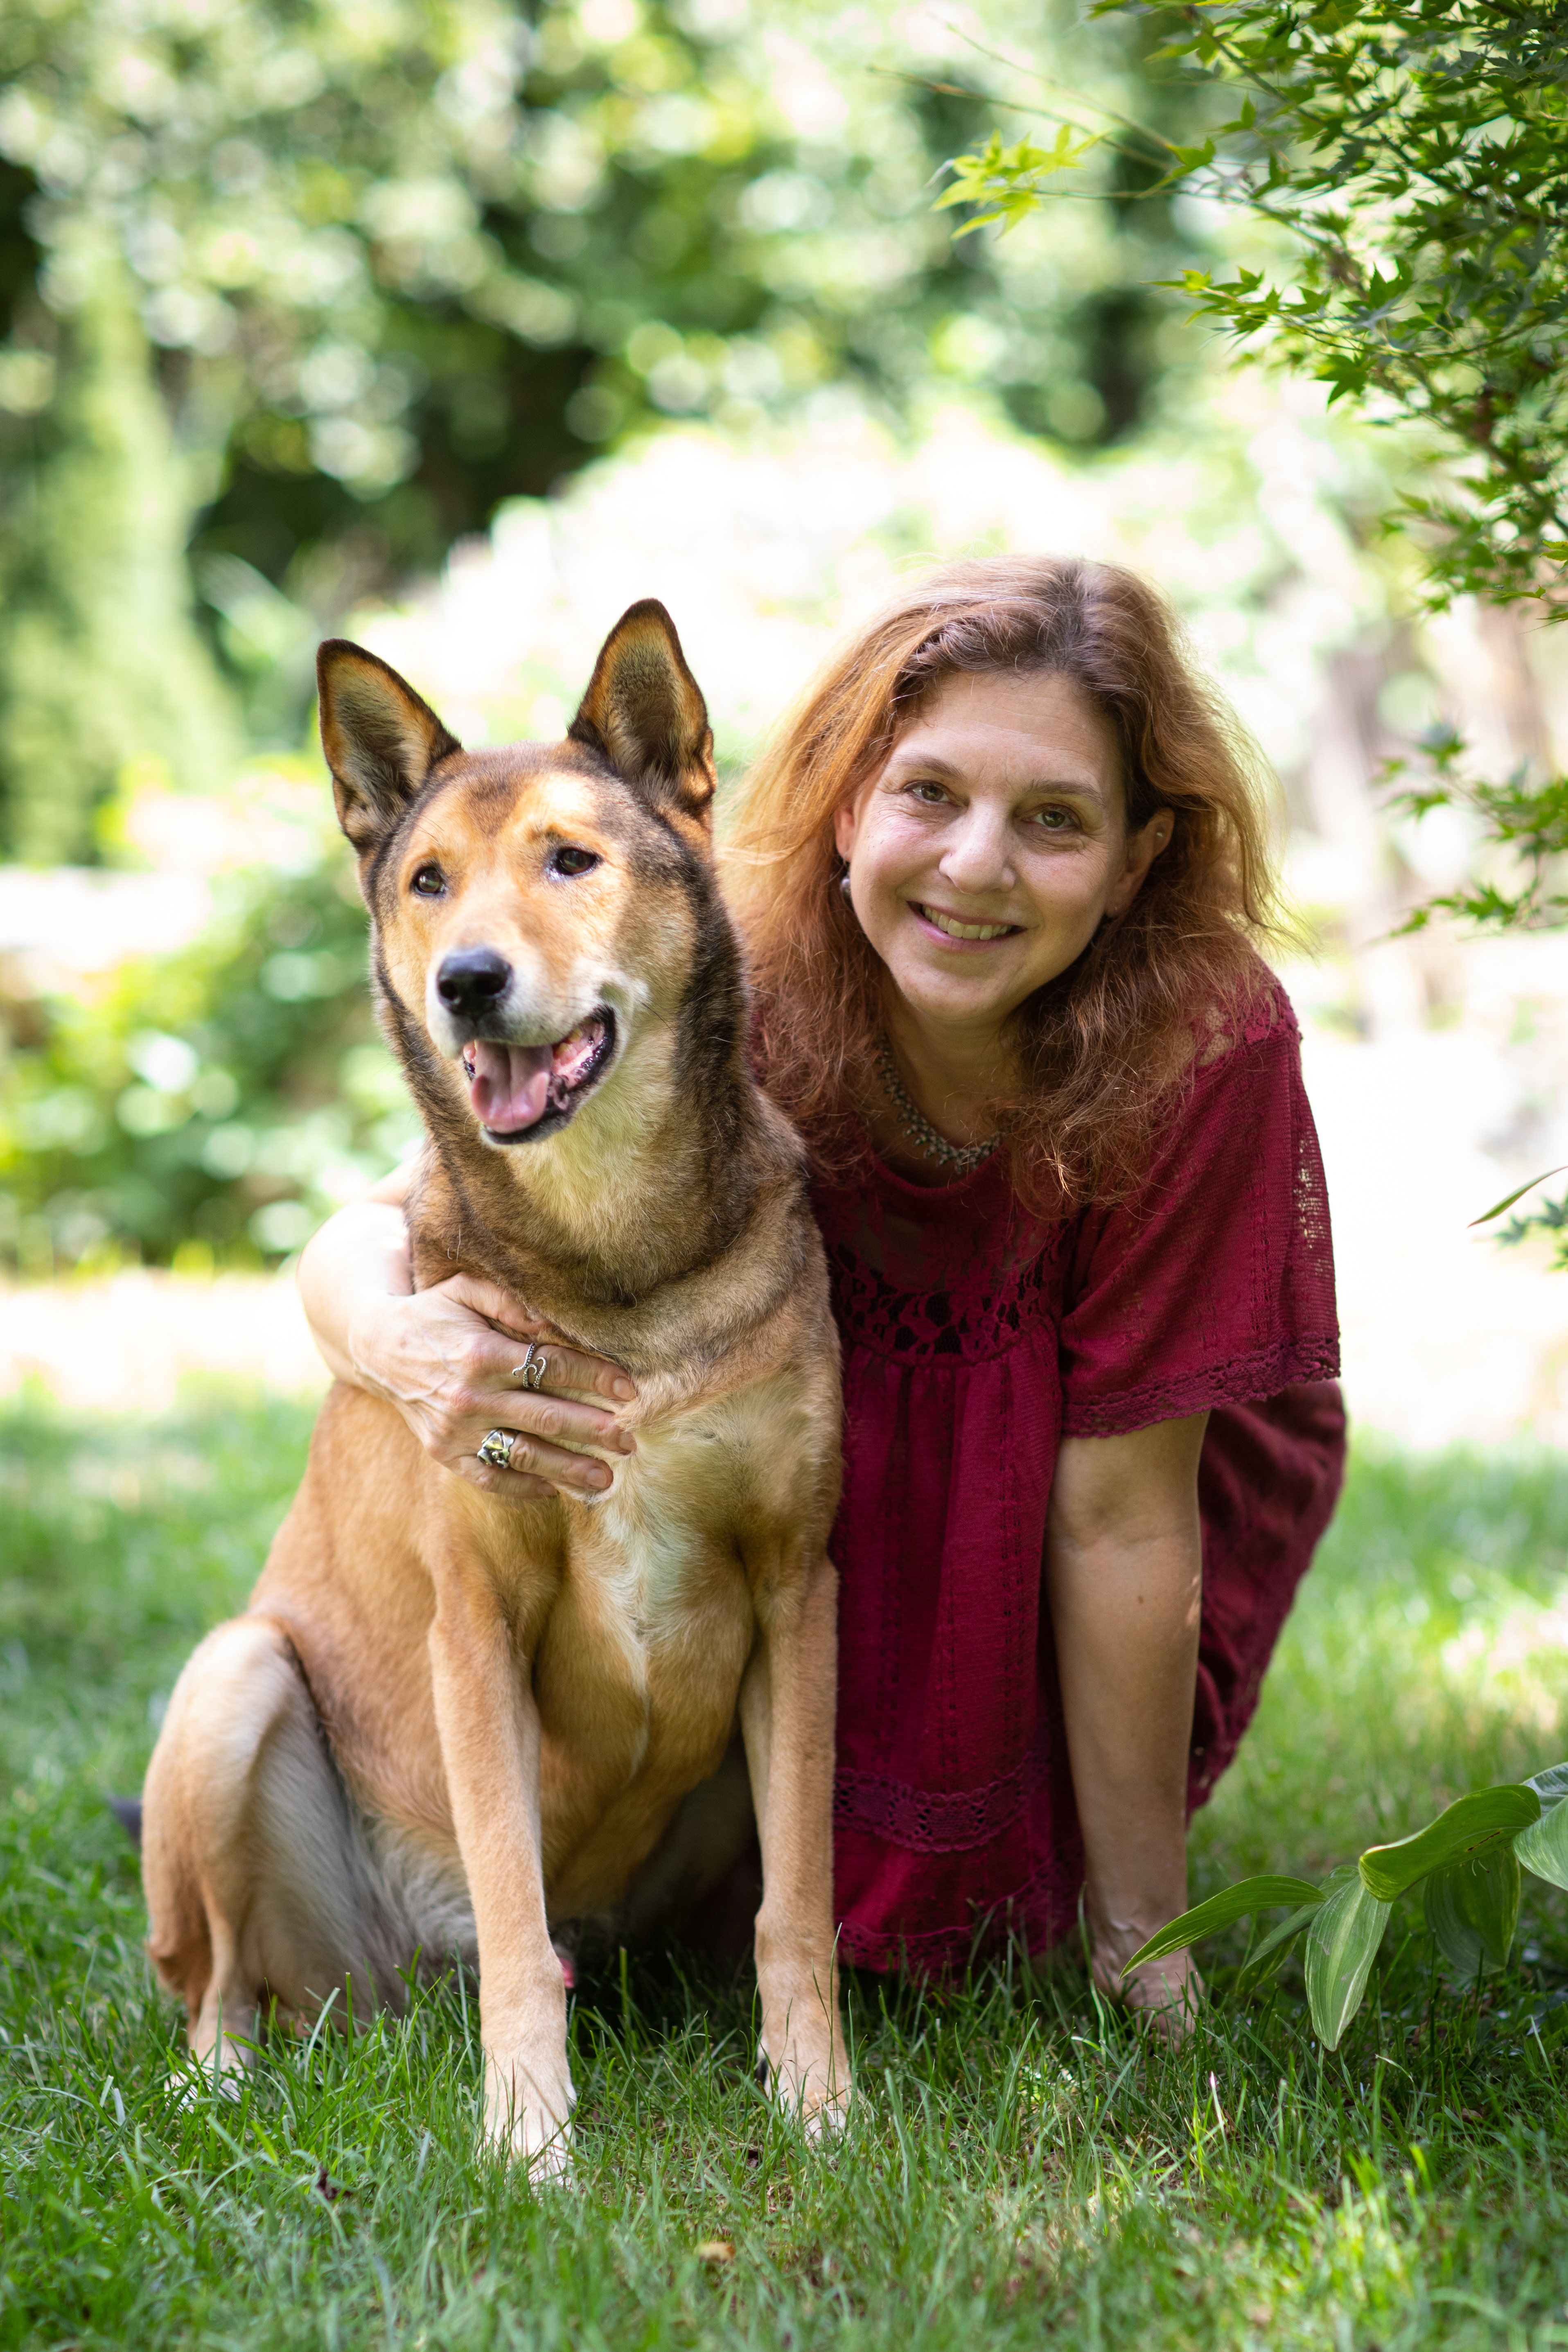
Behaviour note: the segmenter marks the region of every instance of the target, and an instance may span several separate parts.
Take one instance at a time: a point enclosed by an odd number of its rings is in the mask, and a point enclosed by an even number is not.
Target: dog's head
[[[443,1125],[465,1115],[491,1147],[534,1144],[557,1134],[631,1062],[679,1049],[679,1009],[690,993],[695,971],[729,933],[712,885],[710,822],[715,774],[707,710],[665,607],[652,600],[631,606],[607,638],[565,740],[467,753],[407,683],[374,655],[341,640],[322,646],[319,664],[321,732],[342,826],[359,855],[361,884],[375,926],[376,973],[389,1025],[426,1112]]]

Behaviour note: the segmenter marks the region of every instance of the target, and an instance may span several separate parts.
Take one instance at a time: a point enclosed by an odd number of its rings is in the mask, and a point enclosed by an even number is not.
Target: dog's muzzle
[[[494,1037],[479,1036],[462,1047],[461,1059],[469,1082],[470,1106],[490,1141],[503,1145],[541,1139],[563,1126],[611,1063],[616,1036],[616,1016],[603,1005],[552,1045],[520,1045]]]

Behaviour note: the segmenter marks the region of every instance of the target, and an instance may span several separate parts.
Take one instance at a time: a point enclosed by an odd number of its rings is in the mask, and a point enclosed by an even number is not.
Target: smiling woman
[[[1081,1889],[1098,1979],[1170,2019],[1194,1984],[1184,1958],[1122,1976],[1139,1922],[1165,1916],[1185,1899],[1185,1815],[1208,1794],[1249,1719],[1275,1637],[1338,1493],[1343,1439],[1327,1208],[1289,1006],[1257,951],[1270,907],[1263,796],[1251,747],[1190,665],[1159,597],[1125,572],[1078,562],[1002,558],[956,566],[918,583],[828,665],[762,759],[730,844],[730,887],[749,944],[765,1082],[808,1137],[844,1352],[847,1476],[835,1544],[842,1575],[835,1872],[843,1949],[864,1965],[950,1966],[1004,1932],[1039,1950],[1069,1929]]]

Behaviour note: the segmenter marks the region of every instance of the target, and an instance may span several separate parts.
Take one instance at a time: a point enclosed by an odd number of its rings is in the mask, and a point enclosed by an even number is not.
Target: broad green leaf
[[[1497,1847],[1472,1860],[1458,1863],[1429,1875],[1424,1890],[1424,1915],[1445,1956],[1462,1979],[1472,1980],[1487,1968],[1500,1969],[1505,1964],[1517,1923],[1521,1883],[1520,1864],[1511,1849]]]
[[[1302,1906],[1274,1929],[1249,1953],[1237,1980],[1237,1993],[1251,1993],[1272,1979],[1283,1965],[1290,1944],[1321,1906],[1315,1903]]]
[[[1568,1890],[1568,1801],[1558,1803],[1515,1839],[1512,1851],[1517,1863],[1533,1874],[1564,1890]]]
[[[1552,1884],[1568,1891],[1568,1762],[1532,1776],[1528,1784],[1536,1790],[1542,1801],[1542,1820],[1522,1832],[1513,1842],[1513,1853],[1523,1868]]]
[[[1281,1875],[1261,1875],[1240,1882],[1175,1918],[1142,1947],[1127,1964],[1128,1969],[1180,1950],[1258,1910],[1288,1905],[1315,1907],[1324,1900],[1322,1891],[1305,1881]]]
[[[1329,2050],[1335,2050],[1362,2001],[1371,1964],[1383,1937],[1392,1906],[1371,1893],[1357,1875],[1347,1874],[1343,1882],[1330,1892],[1310,1922],[1305,1957],[1306,1986],[1314,2032]]]
[[[1360,1876],[1369,1892],[1388,1903],[1430,1873],[1502,1843],[1540,1818],[1541,1800],[1533,1789],[1524,1784],[1503,1784],[1460,1798],[1422,1831],[1400,1842],[1371,1848],[1360,1857]]]
[[[1533,1789],[1540,1798],[1544,1811],[1568,1799],[1568,1762],[1563,1762],[1530,1777],[1524,1784]]]
[[[1423,1889],[1423,1907],[1426,1925],[1435,1937],[1444,1958],[1463,1982],[1472,1982],[1485,1967],[1485,1948],[1479,1934],[1464,1919],[1458,1908],[1455,1885],[1458,1871],[1452,1869],[1429,1875]]]

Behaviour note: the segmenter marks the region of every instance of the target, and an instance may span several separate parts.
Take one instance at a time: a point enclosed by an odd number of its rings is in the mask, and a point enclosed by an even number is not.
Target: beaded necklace
[[[963,1146],[952,1144],[927,1120],[909,1094],[899,1075],[889,1041],[884,1036],[879,1041],[875,1059],[879,1077],[899,1117],[900,1128],[924,1156],[967,1175],[995,1152],[1003,1139],[1001,1134],[983,1143]]]

